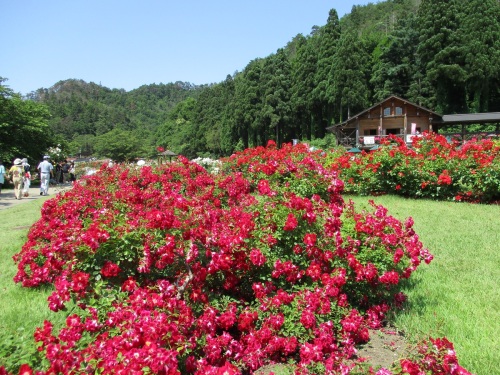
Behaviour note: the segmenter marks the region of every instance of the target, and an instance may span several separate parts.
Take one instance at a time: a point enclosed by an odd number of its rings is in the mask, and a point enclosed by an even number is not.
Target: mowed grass
[[[410,216],[415,220],[414,228],[421,240],[434,256],[434,260],[428,265],[423,264],[413,275],[403,290],[408,296],[408,304],[402,312],[396,314],[394,321],[396,326],[412,339],[418,339],[430,334],[436,337],[446,336],[454,344],[460,363],[471,372],[480,375],[499,374],[498,365],[500,361],[500,294],[499,284],[500,278],[500,205],[475,205],[471,204],[408,199],[392,196],[378,197],[350,197],[358,208],[368,208],[367,200],[372,199],[377,203],[387,207],[391,215],[403,220]]]
[[[416,231],[424,244],[436,256],[430,265],[423,264],[406,285],[404,290],[410,299],[406,308],[394,317],[394,324],[413,341],[431,335],[435,337],[445,336],[454,343],[460,363],[471,372],[480,375],[498,374],[500,339],[500,296],[498,285],[500,278],[500,206],[473,205],[469,204],[406,199],[392,196],[370,197],[350,197],[359,209],[369,209],[368,200],[372,199],[388,208],[390,214],[402,220],[410,216],[414,218]],[[44,199],[39,199],[0,211],[0,249],[2,256],[0,260],[0,347],[6,348],[5,342],[14,338],[20,351],[31,345],[34,329],[48,319],[59,325],[65,320],[66,312],[52,313],[47,306],[47,298],[50,293],[50,288],[34,289],[24,288],[12,281],[16,271],[12,256],[19,251],[26,240],[29,226],[40,218],[40,210]],[[4,362],[0,355],[0,366]]]
[[[0,211],[0,270],[0,366],[17,361],[19,365],[28,360],[31,355],[26,352],[23,357],[21,351],[30,350],[34,348],[33,334],[36,327],[42,326],[45,319],[61,324],[65,319],[65,313],[53,313],[48,309],[47,298],[52,290],[47,287],[34,289],[24,288],[19,284],[14,284],[13,279],[17,269],[12,259],[13,255],[19,252],[26,241],[28,231],[32,224],[40,218],[41,204],[50,197],[40,197],[40,198],[5,209]]]

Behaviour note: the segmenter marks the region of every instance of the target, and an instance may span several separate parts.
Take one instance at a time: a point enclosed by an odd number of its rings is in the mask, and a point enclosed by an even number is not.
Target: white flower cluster
[[[196,163],[202,166],[210,173],[214,174],[218,174],[223,163],[219,160],[208,158],[204,158],[198,157],[198,158],[191,160],[191,161]]]
[[[52,159],[56,159],[61,157],[62,153],[61,145],[59,144],[58,143],[57,147],[53,147],[49,148],[47,152],[51,157]]]

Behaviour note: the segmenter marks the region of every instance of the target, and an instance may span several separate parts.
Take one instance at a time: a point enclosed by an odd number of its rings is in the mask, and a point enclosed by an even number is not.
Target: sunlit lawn
[[[484,375],[498,373],[500,338],[500,285],[500,205],[479,205],[406,199],[391,196],[379,197],[351,197],[359,206],[364,205],[371,199],[389,209],[389,213],[400,219],[412,216],[415,222],[415,230],[420,236],[423,243],[436,257],[429,266],[424,265],[413,275],[405,290],[409,298],[409,304],[405,310],[396,316],[395,325],[411,337],[417,338],[430,333],[436,336],[446,336],[454,343],[460,363],[470,371]]]
[[[45,319],[61,323],[65,318],[64,313],[58,314],[52,313],[47,306],[47,298],[50,293],[48,288],[34,290],[22,287],[12,281],[16,271],[16,267],[11,257],[19,251],[26,240],[29,227],[40,217],[41,204],[50,197],[40,197],[40,198],[0,211],[0,264],[0,366],[10,356],[9,361],[13,362],[14,357],[21,364],[34,355],[26,352],[24,357],[19,357],[24,350],[34,350],[33,332],[35,328],[42,325]],[[8,353],[9,348],[14,353]],[[6,190],[1,193],[6,195]]]

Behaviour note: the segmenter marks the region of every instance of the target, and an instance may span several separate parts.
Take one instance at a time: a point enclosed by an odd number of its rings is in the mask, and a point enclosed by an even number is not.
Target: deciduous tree
[[[100,136],[96,137],[96,142],[94,148],[97,156],[111,159],[117,162],[131,161],[139,157],[143,156],[142,144],[141,140],[130,131],[126,131],[118,129],[113,129],[113,130]]]
[[[32,165],[42,158],[49,148],[61,143],[61,138],[55,137],[48,125],[49,115],[48,107],[30,100],[23,100],[20,94],[15,93],[2,83],[7,80],[0,77],[0,159],[5,162],[11,162],[13,159],[26,157]]]

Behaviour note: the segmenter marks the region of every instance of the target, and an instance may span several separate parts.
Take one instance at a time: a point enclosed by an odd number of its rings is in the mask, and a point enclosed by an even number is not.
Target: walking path
[[[40,189],[37,185],[29,189],[29,197],[23,197],[19,200],[15,199],[14,193],[13,189],[2,189],[0,196],[0,210],[2,210],[15,206],[19,204],[24,203],[35,200],[35,199],[44,198],[44,196],[40,196]],[[49,189],[49,197],[52,197],[59,193],[67,190],[71,188],[71,185],[58,185],[56,186],[51,186]]]

